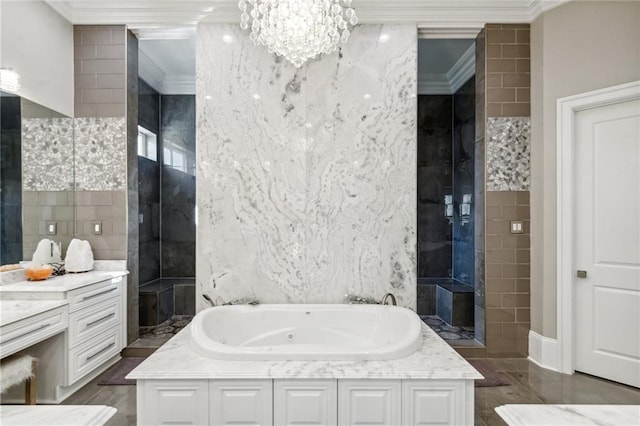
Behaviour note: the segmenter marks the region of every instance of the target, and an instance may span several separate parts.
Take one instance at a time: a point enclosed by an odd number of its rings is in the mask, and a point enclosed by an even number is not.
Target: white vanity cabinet
[[[326,425],[352,426],[359,425],[413,426],[432,425],[473,425],[473,380],[353,379],[284,379],[262,380],[236,379],[214,380],[137,380],[138,425],[259,425],[263,426]]]
[[[125,323],[123,319],[124,304],[122,295],[124,291],[123,284],[123,277],[118,277],[75,290],[69,291],[69,329],[67,335],[68,354],[67,385],[70,385],[119,353],[125,345],[126,336]]]
[[[3,306],[19,305],[25,307],[25,314],[6,318],[4,314],[0,337],[2,358],[23,349],[39,358],[37,399],[38,403],[59,403],[118,360],[120,352],[126,345],[126,271],[94,271],[86,273],[65,275],[38,282],[21,281],[0,286],[0,296]],[[28,313],[29,308],[48,303],[54,304],[55,309],[32,315]],[[14,400],[10,395],[8,401]]]

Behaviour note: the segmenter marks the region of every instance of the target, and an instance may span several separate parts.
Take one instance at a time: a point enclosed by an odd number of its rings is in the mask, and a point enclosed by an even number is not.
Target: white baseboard
[[[543,336],[531,330],[529,331],[529,355],[528,359],[541,367],[555,371],[559,371],[559,364],[557,346],[557,340]]]

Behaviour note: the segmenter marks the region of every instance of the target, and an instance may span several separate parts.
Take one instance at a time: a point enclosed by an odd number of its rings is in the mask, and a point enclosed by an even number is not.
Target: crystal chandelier
[[[297,67],[321,53],[327,54],[336,50],[340,42],[344,44],[348,41],[350,34],[350,29],[359,22],[354,10],[351,6],[352,0],[240,0],[237,5],[242,12],[240,25],[243,30],[251,29],[250,38],[254,44],[266,46],[270,52],[284,57]]]

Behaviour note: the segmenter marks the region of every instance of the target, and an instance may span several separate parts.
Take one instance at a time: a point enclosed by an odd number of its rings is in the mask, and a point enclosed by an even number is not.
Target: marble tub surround
[[[340,303],[347,294],[366,294],[381,298],[387,291],[395,294],[400,305],[416,309],[415,203],[416,199],[416,40],[415,25],[364,25],[356,27],[347,46],[332,55],[323,56],[298,69],[253,44],[237,25],[200,24],[197,30],[197,134],[200,145],[197,155],[198,252],[196,256],[197,311],[205,306],[200,294],[210,294],[216,303],[252,296],[266,303]],[[389,36],[386,44],[379,41],[381,33]]]
[[[0,405],[0,423],[9,425],[32,426],[46,425],[51,426],[94,426],[103,425],[112,417],[117,413],[116,408],[102,405],[63,405],[13,406]]]
[[[553,405],[531,404],[524,405],[514,404],[498,406],[494,409],[509,426],[544,426],[553,424],[569,426],[574,425],[586,426],[590,425],[597,426],[627,426],[637,425],[640,421],[640,405]]]
[[[248,361],[218,360],[207,358],[197,354],[188,347],[191,336],[190,324],[150,356],[128,375],[127,379],[239,379],[245,378],[260,379],[347,379],[460,379],[469,380],[482,379],[481,375],[452,348],[441,339],[426,325],[422,326],[422,345],[416,352],[403,358],[391,360],[369,361],[304,360],[294,361]]]

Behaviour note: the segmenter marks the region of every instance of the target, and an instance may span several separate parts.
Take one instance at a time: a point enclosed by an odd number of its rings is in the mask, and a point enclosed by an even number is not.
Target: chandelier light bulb
[[[266,46],[269,52],[282,56],[298,68],[308,60],[322,53],[328,54],[335,51],[340,43],[344,44],[348,41],[352,28],[359,22],[352,5],[352,0],[239,0],[238,7],[241,11],[240,25],[241,29],[246,30],[250,29],[250,39],[256,45]]]

